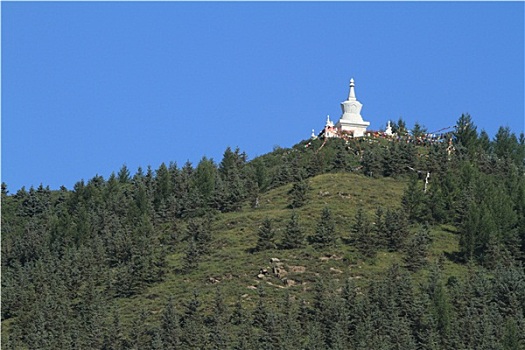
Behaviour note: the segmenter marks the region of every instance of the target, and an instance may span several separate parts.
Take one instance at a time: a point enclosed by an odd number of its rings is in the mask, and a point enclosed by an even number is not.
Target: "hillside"
[[[212,225],[213,239],[211,253],[200,263],[198,268],[190,273],[179,273],[185,252],[184,246],[168,257],[168,273],[163,282],[149,288],[139,296],[121,301],[120,306],[131,314],[138,303],[147,303],[158,311],[162,309],[166,300],[172,295],[180,296],[182,300],[190,298],[194,290],[198,290],[203,299],[210,303],[217,288],[221,289],[228,305],[233,306],[239,295],[245,295],[244,299],[248,305],[257,299],[256,285],[263,284],[268,285],[267,292],[277,297],[285,293],[285,289],[298,298],[311,298],[312,287],[320,275],[339,280],[355,279],[357,285],[365,285],[372,279],[377,279],[394,263],[403,264],[401,253],[381,251],[375,259],[363,259],[353,245],[348,243],[352,238],[351,228],[358,208],[363,207],[372,218],[378,206],[395,208],[400,206],[406,181],[393,179],[375,179],[356,174],[340,173],[319,175],[310,180],[309,203],[296,210],[302,227],[307,236],[313,235],[324,206],[331,209],[340,241],[336,246],[322,248],[310,246],[300,249],[272,249],[259,252],[250,252],[257,244],[257,230],[266,217],[271,218],[277,230],[276,241],[280,240],[293,210],[288,207],[290,184],[269,191],[261,196],[259,208],[255,209],[247,205],[240,212],[221,214],[215,218]],[[452,254],[458,251],[458,237],[447,228],[434,227],[431,232],[432,243],[428,257],[428,261],[436,261],[445,253]],[[462,276],[465,270],[461,265],[447,260],[443,272],[445,276]],[[286,278],[280,278],[270,271],[276,264],[271,262],[272,257],[280,260]],[[261,279],[257,277],[263,268],[270,272]],[[423,278],[424,271],[420,272],[419,278]]]
[[[522,349],[525,344],[525,272],[522,265],[525,255],[525,140],[502,127],[493,141],[478,133],[469,116],[462,116],[451,138],[453,153],[446,142],[416,143],[410,138],[389,139],[373,138],[302,141],[290,149],[279,149],[251,160],[242,151],[228,148],[219,164],[205,157],[196,165],[161,164],[158,169],[139,169],[132,176],[126,165],[106,180],[100,176],[78,182],[72,190],[51,191],[43,186],[10,194],[2,184],[2,347],[9,349],[457,349]],[[431,174],[427,189],[424,184],[425,174]]]

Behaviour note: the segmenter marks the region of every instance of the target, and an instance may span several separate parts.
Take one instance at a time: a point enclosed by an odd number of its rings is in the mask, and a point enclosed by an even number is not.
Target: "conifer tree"
[[[202,256],[208,254],[210,249],[210,245],[212,240],[210,224],[211,217],[208,217],[204,220],[199,218],[191,219],[188,223],[187,232],[187,236],[192,238],[195,242],[196,246],[199,256]]]
[[[386,232],[388,239],[388,248],[392,251],[396,251],[402,248],[404,244],[405,240],[408,235],[408,223],[405,212],[399,209],[395,210],[387,209],[385,216],[385,222]]]
[[[426,263],[427,255],[430,243],[430,237],[428,228],[425,226],[421,226],[413,236],[409,238],[406,244],[405,249],[405,255],[404,260],[408,269],[412,271],[416,271],[423,267]]]
[[[166,350],[177,350],[180,346],[180,340],[181,332],[179,320],[179,317],[176,311],[172,298],[170,297],[166,306],[163,311],[161,315],[161,328],[160,332],[161,338]]]
[[[370,258],[374,257],[377,252],[377,246],[375,238],[372,233],[372,229],[371,224],[364,211],[361,206],[357,211],[352,228],[352,232],[354,237],[355,244],[358,249],[365,257]]]
[[[305,238],[303,231],[299,225],[297,212],[293,211],[290,219],[286,227],[283,238],[281,246],[285,249],[293,249],[303,247]]]
[[[308,198],[309,185],[307,179],[302,178],[294,183],[291,189],[288,193],[290,197],[291,201],[290,208],[299,208],[303,206],[307,202]]]
[[[216,186],[217,169],[215,163],[210,159],[203,157],[200,161],[195,170],[194,183],[200,194],[203,199],[203,201],[206,206],[210,205],[211,200],[213,197]]]
[[[130,172],[126,165],[127,164],[124,164],[119,171],[117,177],[118,175],[118,181],[122,184],[128,183],[131,179],[130,174]]]
[[[217,350],[227,349],[227,346],[229,342],[228,316],[227,312],[227,308],[222,295],[221,291],[218,287],[216,290],[212,312],[209,322],[210,324],[210,328],[209,343],[212,344],[212,349]]]
[[[457,150],[463,153],[472,155],[476,149],[478,136],[477,133],[477,128],[473,122],[471,116],[468,114],[462,114],[456,123],[455,130],[453,134],[453,139]]]
[[[194,238],[192,237],[189,241],[188,247],[183,261],[183,269],[185,272],[189,272],[197,268],[200,257],[199,251],[197,245]]]
[[[314,236],[310,236],[311,243],[317,244],[321,246],[327,246],[334,245],[337,239],[335,229],[335,224],[332,218],[331,212],[328,207],[324,207],[320,220],[318,223]]]
[[[265,218],[263,222],[261,227],[259,227],[257,244],[255,248],[256,251],[261,251],[270,249],[274,249],[276,246],[274,242],[275,238],[275,231],[273,227],[271,219]]]
[[[363,172],[366,176],[375,177],[375,178],[380,177],[383,173],[383,164],[384,159],[383,150],[380,148],[369,148],[364,151],[364,153],[362,157],[361,164],[363,168]]]

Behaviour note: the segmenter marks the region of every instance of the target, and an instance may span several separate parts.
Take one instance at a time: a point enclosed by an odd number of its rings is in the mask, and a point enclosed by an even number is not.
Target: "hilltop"
[[[132,175],[126,165],[106,180],[99,176],[76,184],[73,190],[52,191],[42,186],[10,195],[2,184],[2,337],[5,348],[176,349],[304,349],[356,349],[387,348],[426,349],[489,348],[518,349],[524,347],[525,291],[525,183],[524,179],[525,141],[502,127],[493,141],[478,131],[469,116],[462,116],[450,138],[455,150],[451,153],[448,142],[424,144],[370,137],[355,139],[304,140],[288,150],[280,148],[252,160],[240,150],[228,148],[219,164],[205,157],[196,165],[161,164],[155,171],[149,167]]]

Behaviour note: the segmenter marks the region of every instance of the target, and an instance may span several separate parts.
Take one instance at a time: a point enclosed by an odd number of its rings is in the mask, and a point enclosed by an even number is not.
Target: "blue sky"
[[[409,127],[417,121],[432,131],[455,124],[461,113],[470,113],[479,130],[484,129],[493,137],[499,126],[508,126],[518,135],[524,128],[524,2],[146,2],[1,2],[2,49],[2,179],[12,194],[22,186],[72,187],[80,179],[88,180],[97,174],[107,177],[126,163],[134,174],[139,166],[157,168],[163,162],[175,161],[181,167],[188,159],[196,165],[203,155],[219,162],[226,147],[240,147],[251,159],[272,150],[274,146],[289,147],[322,128],[327,114],[337,121],[341,114],[340,103],[347,98],[349,78],[355,78],[357,98],[363,103],[362,115],[376,131],[390,119],[404,118]]]

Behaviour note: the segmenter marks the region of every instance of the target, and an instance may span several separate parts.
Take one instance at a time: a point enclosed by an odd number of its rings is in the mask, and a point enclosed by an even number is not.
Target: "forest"
[[[10,193],[8,184],[1,183],[1,284],[2,349],[430,349],[525,349],[525,136],[516,134],[502,125],[493,138],[478,129],[470,115],[464,113],[444,141],[422,144],[407,141],[409,134],[401,118],[394,126],[401,139],[379,138],[304,140],[289,148],[275,147],[272,152],[252,159],[238,148],[227,147],[220,162],[204,157],[196,164],[163,163],[157,168],[139,168],[133,173],[124,165],[106,179],[99,175],[77,182],[72,189],[51,190],[43,185]],[[424,126],[417,124],[411,132],[424,133]]]

